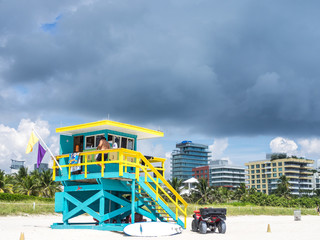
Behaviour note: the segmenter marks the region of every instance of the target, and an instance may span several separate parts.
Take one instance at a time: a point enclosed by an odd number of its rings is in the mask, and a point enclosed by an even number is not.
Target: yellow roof
[[[95,122],[76,125],[65,127],[58,128],[57,127],[56,132],[62,134],[71,135],[85,133],[94,131],[105,130],[111,130],[119,132],[124,133],[135,135],[137,136],[137,139],[146,139],[151,138],[162,137],[164,136],[163,132],[149,129],[132,125],[122,123],[108,120],[103,120]]]

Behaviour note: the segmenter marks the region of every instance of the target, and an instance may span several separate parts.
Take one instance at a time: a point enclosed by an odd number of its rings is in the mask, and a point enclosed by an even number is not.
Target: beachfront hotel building
[[[295,158],[289,157],[291,158],[269,159],[257,161],[252,161],[245,164],[247,172],[246,174],[247,178],[247,184],[246,184],[248,188],[255,188],[259,192],[269,194],[277,188],[278,181],[281,176],[285,175],[289,180],[291,194],[298,195],[304,192],[311,192],[313,189],[312,183],[313,173],[311,170],[313,169],[314,160]]]
[[[320,169],[318,165],[319,164],[315,164],[317,165],[314,171],[313,175],[312,184],[312,188],[316,190],[320,189]]]
[[[205,165],[207,166],[203,166],[197,167],[192,169],[193,173],[192,176],[198,180],[202,178],[206,179],[208,183],[209,186],[210,184],[210,174],[209,165]]]
[[[229,164],[228,160],[212,160],[209,166],[210,170],[210,186],[218,187],[222,186],[232,189],[239,188],[241,183],[245,183],[245,168],[243,167]]]
[[[231,189],[235,189],[239,187],[241,183],[245,183],[245,168],[240,166],[230,165],[227,160],[212,160],[208,166],[202,167],[198,167],[193,169],[194,177],[198,179],[203,178],[207,179],[210,186],[219,187],[226,187]]]
[[[177,177],[179,179],[186,180],[192,178],[193,174],[192,169],[196,167],[207,166],[209,162],[210,152],[207,145],[195,143],[191,141],[183,141],[180,143],[176,144],[176,149],[172,152],[171,157],[171,178]]]

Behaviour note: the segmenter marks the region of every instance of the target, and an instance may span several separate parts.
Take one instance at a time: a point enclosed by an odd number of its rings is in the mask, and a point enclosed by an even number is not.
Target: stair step
[[[144,197],[149,197],[149,195],[145,193],[136,193]]]
[[[162,213],[167,211],[163,210],[165,209],[153,209],[157,212],[162,212]]]
[[[165,218],[170,218],[170,216],[166,213],[159,213],[157,214]]]

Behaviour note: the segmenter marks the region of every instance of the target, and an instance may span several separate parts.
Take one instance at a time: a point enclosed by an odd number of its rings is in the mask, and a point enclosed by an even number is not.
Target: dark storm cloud
[[[319,135],[320,105],[318,90],[320,33],[319,28],[318,2],[296,3],[289,1],[185,1],[178,3],[174,1],[154,2],[142,1],[83,1],[76,4],[58,5],[51,3],[51,7],[33,0],[34,6],[26,6],[22,15],[11,16],[18,5],[16,1],[0,2],[0,82],[2,86],[0,93],[1,109],[31,116],[48,113],[56,118],[69,114],[92,120],[104,118],[109,114],[116,120],[142,124],[151,124],[181,128],[206,134],[227,135],[289,134],[304,135]],[[43,25],[53,23],[54,27],[44,31]]]

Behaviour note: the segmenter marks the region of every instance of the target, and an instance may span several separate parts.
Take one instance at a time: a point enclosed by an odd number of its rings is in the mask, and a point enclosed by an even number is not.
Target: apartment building
[[[318,163],[317,166],[315,170],[314,170],[312,182],[312,188],[315,189],[320,189],[320,168],[318,167]]]
[[[258,192],[261,192],[269,194],[270,193],[277,188],[278,181],[281,176],[284,175],[289,179],[291,194],[298,195],[302,192],[313,191],[312,183],[313,173],[311,170],[313,169],[314,160],[295,158],[282,158],[280,159],[270,159],[245,163],[245,165],[247,168],[247,187],[252,188],[256,188]]]
[[[210,170],[210,185],[213,186],[217,187],[221,186],[230,188],[231,189],[239,188],[241,183],[245,183],[245,168],[243,167],[229,164],[228,160],[212,160],[209,166]]]
[[[184,141],[175,145],[179,149],[177,149],[172,152],[171,165],[171,174],[172,178],[176,177],[184,180],[190,179],[193,175],[192,169],[196,167],[203,166],[207,166],[209,161],[210,153],[207,145],[195,143],[191,141]]]
[[[207,165],[205,166],[197,167],[192,169],[193,173],[192,176],[197,179],[203,178],[207,180],[209,186],[210,184],[209,178],[210,179],[209,165]]]
[[[228,164],[228,160],[212,160],[208,166],[202,167],[198,167],[193,169],[193,173],[194,177],[198,179],[202,177],[208,179],[208,185],[216,187],[222,187],[220,186],[231,188],[229,189],[234,189],[239,187],[241,183],[245,183],[245,169],[244,167],[232,165]]]

